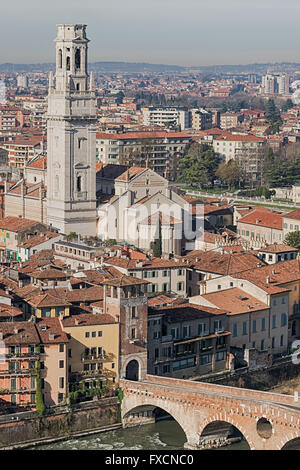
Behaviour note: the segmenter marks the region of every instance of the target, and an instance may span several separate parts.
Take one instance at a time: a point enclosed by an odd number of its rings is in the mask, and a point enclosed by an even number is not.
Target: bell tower
[[[88,40],[86,36],[86,25],[63,24],[58,26],[58,31],[56,41],[56,69],[55,80],[51,73],[49,79],[47,122],[47,222],[65,234],[72,232],[85,236],[95,236],[96,232],[96,105],[92,74],[88,77],[87,68],[87,60]]]

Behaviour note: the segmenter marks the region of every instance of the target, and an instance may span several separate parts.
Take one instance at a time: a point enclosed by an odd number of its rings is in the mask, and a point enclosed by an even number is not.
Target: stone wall
[[[96,429],[115,424],[119,421],[119,406],[117,397],[113,397],[91,402],[87,402],[77,405],[73,405],[69,408],[65,407],[56,407],[52,409],[53,414],[41,418],[37,417],[35,413],[22,413],[11,415],[1,416],[0,429],[0,448],[20,443],[33,442],[36,440],[51,439],[63,437],[72,437],[72,434]]]
[[[296,365],[289,361],[278,363],[279,364],[273,364],[272,366],[254,370],[248,370],[248,367],[236,371],[232,374],[228,373],[221,374],[208,377],[207,376],[202,379],[198,379],[196,380],[228,386],[246,388],[266,391],[290,379],[295,378],[300,376],[300,365]]]

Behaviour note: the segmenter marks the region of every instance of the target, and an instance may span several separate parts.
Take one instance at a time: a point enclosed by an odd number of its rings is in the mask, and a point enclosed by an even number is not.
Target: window
[[[59,377],[59,388],[64,388],[64,377]]]
[[[59,360],[59,368],[64,368],[64,360]]]
[[[281,335],[280,340],[280,345],[281,347],[284,346],[284,335]]]
[[[225,351],[220,351],[222,352],[217,352],[216,355],[216,361],[220,361],[225,359]]]
[[[11,378],[10,383],[10,391],[16,391],[16,378]]]
[[[72,358],[72,349],[68,349],[68,357],[71,358]]]
[[[247,322],[243,322],[242,330],[242,334],[245,335],[247,335]]]
[[[189,324],[188,326],[184,326],[183,329],[183,336],[184,338],[188,338],[191,337],[191,327]]]
[[[282,313],[284,314],[281,314],[281,327],[286,326],[287,322],[287,317],[286,313]]]
[[[238,328],[237,323],[234,323],[233,326],[233,337],[236,337],[238,333]]]
[[[77,188],[77,192],[81,192],[82,190],[82,178],[81,176],[77,176],[77,186],[76,184]]]
[[[59,344],[59,352],[64,352],[64,344]]]
[[[252,325],[252,332],[255,333],[257,332],[256,325],[256,321],[254,318]]]
[[[136,308],[134,305],[131,310],[131,317],[132,319],[136,318]]]
[[[136,338],[136,330],[137,329],[133,328],[131,330],[131,338],[134,339]]]
[[[285,304],[285,297],[282,297],[282,302],[280,303]]]
[[[262,318],[261,331],[265,331],[266,327],[266,323],[265,318]]]
[[[273,315],[272,318],[272,327],[273,329],[276,328],[276,315]]]
[[[275,347],[275,337],[272,337],[272,341],[271,348],[274,349]]]
[[[92,333],[92,337],[96,337],[96,331],[93,331]]]
[[[75,54],[75,65],[76,69],[80,69],[81,63],[80,50],[81,49],[77,48]]]
[[[200,356],[200,365],[203,365],[211,363],[212,359],[212,354],[205,354],[207,355]]]
[[[179,328],[172,328],[171,330],[171,334],[173,339],[178,339],[179,337]]]
[[[198,324],[198,335],[201,335],[205,333],[206,329],[206,324],[204,323],[200,323],[202,324]]]
[[[88,338],[90,337],[90,333],[89,332],[85,332],[85,337]]]
[[[98,331],[98,337],[102,337],[102,331]]]

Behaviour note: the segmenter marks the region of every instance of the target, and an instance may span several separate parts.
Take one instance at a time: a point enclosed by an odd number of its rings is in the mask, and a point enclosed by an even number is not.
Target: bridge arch
[[[291,449],[292,446],[296,446],[296,444],[299,451],[300,447],[300,432],[296,431],[294,431],[281,440],[281,445],[278,445],[278,449],[281,450],[297,450],[294,448],[295,449]]]
[[[187,427],[183,422],[182,418],[179,413],[176,412],[172,406],[169,406],[169,404],[166,400],[163,404],[158,404],[151,400],[147,400],[147,402],[142,403],[138,405],[127,406],[125,410],[122,401],[122,422],[125,423],[126,428],[126,422],[130,416],[136,412],[142,412],[144,407],[146,409],[153,406],[153,410],[157,408],[161,409],[170,415],[177,423],[185,434],[186,440],[187,443],[195,440],[192,434],[192,430]]]
[[[133,356],[128,358],[127,358],[125,362],[123,363],[122,368],[121,376],[126,380],[140,381],[142,378],[142,373],[143,365],[141,359],[137,356]]]
[[[243,436],[247,443],[250,449],[251,450],[255,450],[255,446],[250,436],[249,437],[249,433],[242,423],[240,423],[238,417],[235,415],[229,415],[224,412],[225,413],[221,413],[207,417],[202,423],[200,433],[200,439],[202,435],[204,430],[211,424],[218,422],[223,422],[231,425],[237,429]]]

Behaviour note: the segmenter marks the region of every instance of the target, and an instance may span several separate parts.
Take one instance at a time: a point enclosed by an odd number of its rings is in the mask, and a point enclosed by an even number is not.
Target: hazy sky
[[[0,62],[30,63],[39,62],[54,62],[54,39],[56,35],[56,23],[87,23],[87,35],[90,40],[89,61],[122,61],[190,65],[241,64],[259,62],[294,61],[300,62],[300,2],[296,0],[96,0],[7,0],[1,4],[0,17]]]

